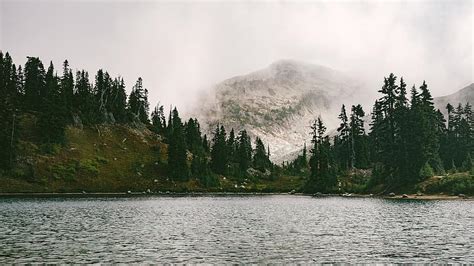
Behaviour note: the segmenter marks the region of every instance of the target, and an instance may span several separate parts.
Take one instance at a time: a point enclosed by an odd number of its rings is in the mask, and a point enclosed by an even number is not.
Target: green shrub
[[[425,179],[434,176],[434,172],[432,168],[427,161],[420,170],[419,173],[420,178]]]
[[[213,187],[218,187],[220,184],[220,182],[217,176],[213,174],[207,174],[209,175],[204,175],[200,177],[200,181],[204,186],[208,188]]]
[[[42,144],[40,147],[41,152],[46,154],[55,155],[59,154],[60,150],[61,150],[61,146],[60,144],[52,143],[44,143],[46,144]]]
[[[54,178],[57,179],[74,179],[76,174],[76,168],[74,164],[69,164],[67,165],[52,165],[50,169]]]
[[[96,160],[84,159],[79,162],[79,169],[83,171],[87,172],[91,174],[97,175],[99,172],[98,168],[98,164]]]
[[[464,194],[473,195],[474,193],[474,176],[463,173],[458,174],[446,176],[434,183],[427,185],[426,191],[430,193],[436,193],[445,192],[453,194],[460,194],[460,193]]]

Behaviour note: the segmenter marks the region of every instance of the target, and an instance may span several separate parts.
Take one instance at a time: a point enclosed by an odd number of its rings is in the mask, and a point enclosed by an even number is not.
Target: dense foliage
[[[81,69],[74,74],[67,60],[63,63],[60,76],[51,62],[46,69],[38,57],[28,57],[24,67],[15,65],[9,54],[0,52],[0,169],[0,173],[9,173],[18,161],[19,133],[23,130],[17,120],[26,115],[35,119],[34,128],[36,138],[29,139],[42,148],[42,152],[50,152],[52,148],[66,144],[65,130],[68,125],[79,127],[94,127],[100,124],[119,124],[150,129],[167,145],[167,177],[177,181],[187,181],[195,177],[204,187],[217,186],[219,182],[218,176],[231,176],[242,180],[260,178],[271,180],[277,175],[298,176],[306,178],[306,184],[301,190],[308,192],[338,192],[347,182],[347,176],[352,180],[346,187],[356,188],[360,191],[368,191],[377,187],[387,190],[405,190],[429,177],[462,171],[472,173],[473,131],[474,120],[471,105],[446,105],[447,119],[439,110],[435,110],[432,97],[425,82],[418,88],[412,86],[409,97],[406,82],[391,73],[384,81],[372,110],[370,124],[366,125],[366,113],[360,104],[347,109],[343,104],[339,116],[340,124],[335,135],[329,136],[321,116],[316,118],[311,128],[311,146],[307,148],[305,143],[303,151],[294,161],[276,167],[270,160],[270,149],[258,136],[253,143],[247,131],[226,131],[223,125],[216,125],[212,137],[203,134],[198,120],[193,118],[183,122],[177,109],[173,108],[166,119],[163,106],[158,104],[149,115],[148,90],[144,87],[142,78],[138,78],[129,95],[127,95],[124,80],[120,77],[111,77],[107,71],[98,70],[92,82],[87,71]],[[463,185],[468,192],[472,190],[472,180],[468,176]],[[453,190],[452,179],[442,184]],[[354,184],[355,180],[365,180],[364,184]]]
[[[381,96],[375,103],[373,108],[369,134],[365,133],[364,117],[365,113],[360,105],[352,106],[349,118],[343,104],[339,118],[341,123],[337,130],[337,134],[331,144],[325,133],[326,129],[320,117],[316,120],[312,127],[312,135],[309,165],[306,164],[306,146],[303,152],[295,161],[288,165],[286,169],[299,171],[307,165],[310,171],[310,177],[305,188],[307,191],[334,192],[341,189],[336,177],[351,175],[355,170],[371,168],[372,172],[371,178],[367,184],[366,190],[381,185],[387,190],[405,190],[413,188],[415,184],[435,175],[442,175],[447,172],[455,172],[459,170],[472,173],[473,131],[474,120],[470,103],[463,107],[460,103],[456,109],[449,104],[446,106],[448,115],[447,123],[440,110],[435,110],[432,97],[425,82],[418,88],[412,87],[410,100],[407,96],[406,84],[402,77],[398,83],[395,75],[391,74],[385,80],[380,92]]]
[[[163,106],[158,104],[149,116],[148,90],[143,86],[143,79],[139,77],[127,98],[124,80],[120,77],[112,78],[108,72],[101,69],[95,75],[94,84],[90,81],[88,72],[84,70],[77,71],[75,77],[67,60],[63,63],[62,75],[58,76],[51,61],[46,71],[41,60],[36,57],[28,57],[23,73],[21,66],[17,69],[8,53],[4,54],[0,52],[0,92],[2,96],[0,110],[0,171],[7,171],[15,166],[19,126],[15,123],[17,118],[28,113],[37,119],[35,130],[40,138],[35,142],[49,151],[53,145],[66,145],[65,128],[69,125],[81,127],[85,126],[92,127],[99,124],[123,124],[135,127],[146,127],[161,137],[168,146],[167,152],[168,156],[167,168],[169,177],[178,181],[185,181],[192,177],[196,177],[206,186],[214,186],[218,183],[216,175],[228,175],[240,178],[250,177],[248,169],[254,167],[252,175],[259,174],[270,176],[267,172],[273,168],[263,141],[257,137],[253,150],[250,138],[245,130],[239,132],[237,137],[232,129],[228,137],[223,126],[218,125],[210,144],[206,135],[202,135],[200,124],[196,118],[183,122],[176,108],[172,109],[166,122]]]

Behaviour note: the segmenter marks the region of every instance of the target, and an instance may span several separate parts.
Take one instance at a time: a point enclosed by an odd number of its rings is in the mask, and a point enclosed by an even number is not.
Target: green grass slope
[[[297,177],[280,177],[274,180],[264,180],[255,178],[243,179],[236,179],[222,176],[218,176],[219,183],[213,187],[206,187],[201,184],[198,177],[191,177],[189,181],[183,182],[175,182],[167,177],[167,145],[161,141],[161,137],[145,128],[138,129],[123,125],[103,125],[82,129],[71,127],[66,128],[66,145],[41,146],[34,132],[34,116],[22,118],[22,131],[18,145],[19,149],[18,161],[14,169],[7,173],[0,173],[0,193],[80,193],[84,191],[89,193],[124,192],[130,191],[135,192],[152,191],[191,192],[283,192],[297,190],[301,187],[303,180]]]

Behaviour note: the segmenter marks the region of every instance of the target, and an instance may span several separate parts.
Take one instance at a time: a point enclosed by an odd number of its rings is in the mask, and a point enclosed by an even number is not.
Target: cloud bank
[[[63,59],[68,59],[73,68],[83,68],[93,73],[102,67],[114,75],[123,75],[129,91],[139,75],[143,78],[145,87],[149,89],[151,106],[159,102],[167,106],[172,104],[185,111],[196,103],[197,95],[221,80],[260,69],[279,59],[288,58],[326,66],[346,72],[366,82],[368,101],[373,99],[385,75],[392,72],[405,77],[409,85],[419,84],[426,79],[435,96],[449,94],[473,82],[473,1],[371,1],[261,2],[242,1],[230,2],[183,1],[179,2],[151,1],[136,2],[120,1],[0,1],[0,49],[11,53],[16,62],[26,63],[26,56],[39,56],[45,61],[52,60],[58,70]]]

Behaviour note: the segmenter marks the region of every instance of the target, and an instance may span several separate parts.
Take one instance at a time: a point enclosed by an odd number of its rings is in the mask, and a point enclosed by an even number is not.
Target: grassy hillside
[[[0,193],[13,192],[99,192],[154,191],[172,191],[176,192],[195,191],[250,191],[278,192],[298,189],[302,184],[302,179],[297,177],[282,177],[275,180],[246,179],[240,180],[218,176],[219,184],[214,187],[207,188],[202,185],[197,177],[192,177],[188,182],[176,182],[167,178],[167,145],[161,141],[161,137],[145,128],[138,129],[122,125],[104,125],[81,129],[69,126],[66,131],[66,145],[39,145],[34,132],[35,116],[27,116],[22,118],[21,125],[22,130],[19,143],[18,165],[9,173],[0,174]]]
[[[300,191],[305,181],[301,176],[280,175],[272,178],[251,178],[239,179],[230,177],[216,176],[218,181],[214,187],[206,187],[199,181],[199,177],[192,177],[186,182],[172,181],[167,174],[167,144],[163,143],[160,136],[145,128],[135,128],[123,125],[103,125],[85,128],[70,127],[66,128],[66,141],[64,145],[42,145],[36,134],[36,117],[30,114],[22,117],[19,122],[18,156],[15,168],[8,172],[0,173],[0,193],[19,192],[102,192],[141,192],[145,191],[162,192],[168,191],[175,192],[285,192],[293,190]],[[474,176],[467,172],[432,177],[402,192],[417,193],[435,194],[442,193],[456,195],[460,193],[474,195]],[[384,194],[384,186],[368,188],[371,175],[371,171],[358,170],[339,177],[341,187],[339,192]]]

